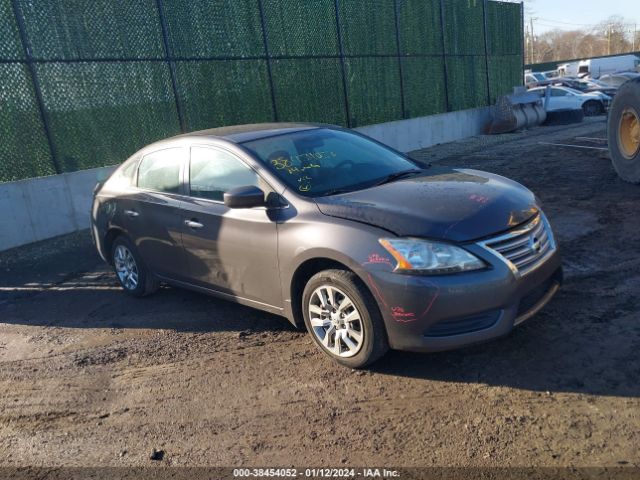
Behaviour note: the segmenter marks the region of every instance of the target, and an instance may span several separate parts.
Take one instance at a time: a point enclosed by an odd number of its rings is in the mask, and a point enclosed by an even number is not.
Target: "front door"
[[[282,303],[277,254],[277,226],[272,211],[264,207],[245,209],[230,209],[223,204],[223,193],[235,187],[252,185],[260,187],[267,195],[271,190],[258,174],[234,154],[223,149],[203,146],[192,146],[190,154],[190,162],[187,171],[188,196],[183,203],[183,243],[189,266],[192,283],[280,308]]]

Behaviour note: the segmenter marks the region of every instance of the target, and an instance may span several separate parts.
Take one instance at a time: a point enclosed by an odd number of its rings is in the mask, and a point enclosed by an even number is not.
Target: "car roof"
[[[236,143],[241,143],[288,133],[321,128],[341,128],[333,125],[314,123],[275,122],[273,123],[263,123],[228,126],[197,131],[184,134],[172,138],[183,138],[187,137],[196,138],[206,137],[213,138],[221,138]]]
[[[233,143],[239,144],[251,141],[280,135],[284,134],[323,128],[337,130],[344,130],[340,126],[329,124],[296,122],[275,122],[271,123],[263,123],[228,126],[191,132],[162,139],[147,145],[136,152],[134,156],[144,155],[155,150],[166,148],[171,148],[175,142],[183,140],[191,140],[196,141],[204,139],[219,140],[221,139]]]

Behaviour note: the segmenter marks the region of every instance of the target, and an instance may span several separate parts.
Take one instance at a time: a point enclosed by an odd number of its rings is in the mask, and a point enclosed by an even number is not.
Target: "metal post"
[[[522,56],[522,70],[521,74],[522,86],[526,85],[524,81],[525,59],[525,50],[526,46],[525,45],[524,38],[522,40],[522,50],[521,48]],[[521,33],[524,37],[525,28],[524,4],[524,1],[520,2],[521,10]],[[533,63],[532,59],[529,59],[530,63]]]
[[[272,74],[270,52],[269,52],[266,26],[263,2],[262,0],[258,0],[259,10],[261,23],[263,42],[265,52],[267,69],[268,80],[270,89],[271,100],[274,118],[274,121],[278,122],[278,115],[275,96],[275,92]]]
[[[488,32],[487,9],[487,4],[488,0],[483,0],[483,26],[484,34],[485,66],[486,73],[487,95],[487,106],[491,105],[491,95],[489,65],[489,59],[488,36]]]
[[[440,0],[440,13],[441,29],[442,51],[442,57],[444,73],[444,88],[446,111],[450,111],[449,99],[448,86],[448,71],[446,59],[446,48],[445,25],[444,0]]]
[[[172,86],[176,107],[177,114],[181,132],[184,133],[187,131],[185,121],[183,109],[179,96],[177,86],[177,76],[174,63],[171,56],[168,38],[168,31],[163,7],[162,0],[156,0],[157,7],[160,21],[165,53],[165,60],[169,67]]]
[[[15,16],[21,42],[25,54],[26,62],[32,81],[38,109],[40,115],[51,156],[52,163],[56,174],[62,173],[62,169],[58,161],[58,154],[53,139],[45,107],[39,80],[34,65],[32,49],[27,37],[25,25],[18,5],[17,0],[12,0],[12,8]]]
[[[401,97],[401,113],[403,119],[407,118],[405,106],[404,91],[404,84],[403,73],[402,58],[400,42],[400,34],[399,11],[399,7],[398,0],[394,0],[395,26],[396,39],[397,51],[397,57],[399,68],[399,82]]]
[[[345,108],[347,127],[351,129],[352,123],[349,102],[346,76],[345,59],[344,48],[341,30],[339,6],[339,0],[334,0],[334,5],[336,21],[337,37],[339,48],[339,55],[341,67],[341,71]]]

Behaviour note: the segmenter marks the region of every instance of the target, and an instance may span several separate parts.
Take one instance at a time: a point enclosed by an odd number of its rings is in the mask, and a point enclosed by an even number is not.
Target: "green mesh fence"
[[[522,20],[522,14],[521,5],[516,3],[494,2],[492,1],[487,3],[487,35],[488,53],[491,55],[519,55],[522,62],[523,43]],[[505,41],[505,39],[511,39],[511,41]]]
[[[24,59],[24,50],[21,44],[18,29],[16,24],[15,17],[10,0],[0,0],[0,59],[13,60]]]
[[[445,53],[452,55],[485,55],[484,25],[483,4],[483,0],[447,0],[443,2],[444,8],[444,33]]]
[[[271,121],[273,117],[266,62],[262,60],[219,60],[217,61],[191,61],[177,62],[176,69],[179,99],[184,108],[186,129],[190,131],[228,125]]]
[[[393,0],[339,0],[339,11],[345,55],[365,55],[369,54],[390,55],[397,55],[397,49],[394,4]]]
[[[398,18],[400,46],[400,51],[402,55],[431,54],[443,54],[442,24],[440,0],[398,0]]]
[[[0,64],[0,181],[11,181],[29,177],[48,175],[55,173],[49,149],[37,107],[30,76],[24,64]]]
[[[209,58],[214,57],[242,57],[261,56],[265,54],[259,4],[257,0],[163,0],[169,37],[170,53],[175,57]]]
[[[314,0],[310,1],[290,0],[263,0],[266,20],[266,28],[270,55],[279,56],[339,55],[339,48],[334,0]]]
[[[409,118],[437,114],[446,111],[446,90],[443,60],[439,57],[430,57],[412,58],[401,58],[402,63],[405,116]]]
[[[144,145],[159,139],[179,133],[175,102],[172,92],[168,69],[165,64],[148,62],[120,63],[105,62],[101,63],[54,63],[38,65],[37,72],[40,79],[47,115],[51,128],[59,164],[64,172],[119,163]]]
[[[341,73],[340,60],[335,58],[321,59],[304,59],[282,59],[273,61],[273,72],[275,96],[279,120],[284,121],[299,121],[318,122],[345,125],[346,121],[345,99]]]
[[[452,56],[446,58],[447,69],[448,109],[452,111],[479,107],[487,105],[488,101],[488,91],[486,61],[484,56]]]
[[[58,1],[0,0],[0,182],[119,163],[146,144],[176,133],[233,124],[273,121],[304,121],[333,123],[352,127],[487,105],[522,82],[522,5],[506,2],[475,0],[75,0]]]
[[[164,53],[159,19],[155,0],[71,0],[49,1],[18,0],[20,11],[25,20],[25,29],[35,59],[81,59],[162,58]]]
[[[521,85],[523,80],[522,69],[522,58],[520,55],[516,56],[512,55],[505,55],[503,56],[490,56],[488,60],[489,72],[489,90],[491,103],[494,103],[501,96],[512,93],[514,86]]]
[[[368,57],[364,58],[350,58],[346,60],[346,70],[348,99],[351,115],[351,122],[354,127],[370,124],[381,123],[402,118],[400,80],[398,58],[380,57]]]

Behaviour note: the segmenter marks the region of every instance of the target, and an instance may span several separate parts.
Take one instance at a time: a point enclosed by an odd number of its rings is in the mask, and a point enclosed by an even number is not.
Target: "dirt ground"
[[[619,181],[603,151],[553,146],[545,143],[568,143],[601,147],[606,125],[603,118],[568,127],[543,127],[524,133],[470,139],[414,153],[417,158],[446,165],[483,169],[517,179],[539,195],[558,236],[564,259],[566,283],[549,306],[507,338],[459,351],[435,354],[390,353],[366,372],[338,367],[314,349],[311,339],[295,329],[284,319],[196,293],[170,288],[142,300],[128,298],[117,289],[115,277],[96,256],[86,232],[0,254],[0,466],[142,466],[152,464],[200,466],[533,466],[640,466],[640,227],[638,223],[640,188]],[[149,460],[153,448],[165,451],[162,461]]]

